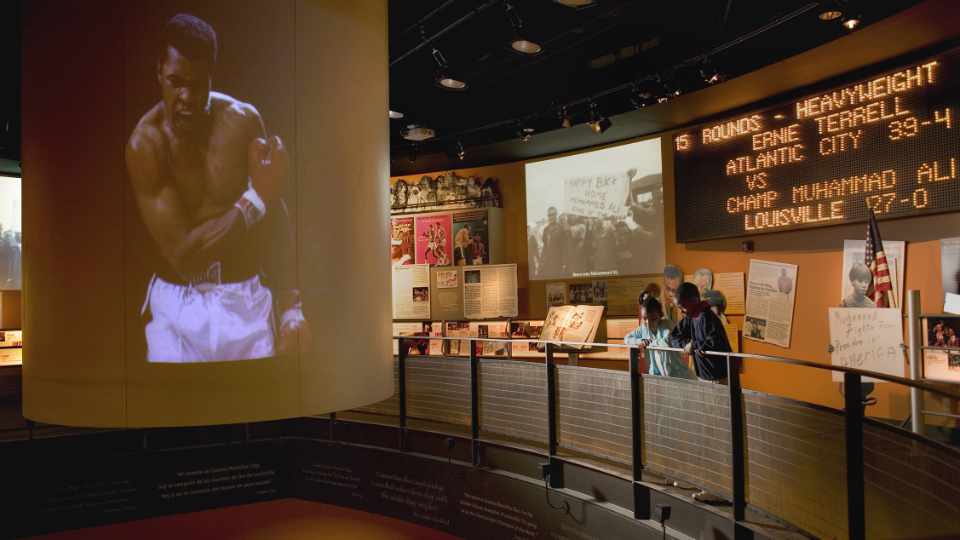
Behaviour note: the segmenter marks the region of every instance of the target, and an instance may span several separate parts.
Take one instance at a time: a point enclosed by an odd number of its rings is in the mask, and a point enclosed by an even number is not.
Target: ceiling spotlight
[[[588,7],[594,5],[596,0],[553,0],[557,3],[569,7],[578,9]]]
[[[669,78],[663,77],[659,77],[660,83],[661,94],[658,98],[658,103],[663,103],[677,96],[681,95],[682,91],[678,86],[675,86],[671,83]]]
[[[855,29],[859,26],[861,22],[861,17],[858,15],[845,17],[841,23],[846,29],[851,31]]]
[[[535,55],[541,53],[543,48],[540,44],[525,37],[522,31],[523,23],[519,13],[515,6],[510,2],[505,2],[505,8],[507,16],[513,29],[513,37],[511,41],[511,48],[516,52],[529,55]]]
[[[404,118],[405,115],[401,112],[390,109],[388,113],[389,118],[395,120]]]
[[[447,61],[442,52],[435,48],[431,52],[437,66],[434,77],[435,83],[444,89],[461,91],[466,89],[468,85],[464,80],[456,76],[451,70]]]
[[[717,69],[709,60],[705,59],[699,70],[699,74],[705,83],[711,85],[722,81],[723,77]]]
[[[566,106],[562,106],[558,108],[557,115],[560,122],[560,127],[564,128],[568,128],[572,127],[572,121],[571,117],[568,112]]]
[[[401,135],[405,140],[418,142],[430,139],[435,136],[435,131],[431,128],[414,124],[410,124],[402,130]]]
[[[653,93],[649,89],[642,86],[638,83],[635,83],[631,89],[630,101],[635,110],[646,107],[651,101],[653,97]]]
[[[542,50],[542,46],[535,42],[517,37],[511,43],[512,49],[523,54],[534,55],[539,54]]]
[[[612,126],[612,122],[608,117],[604,117],[598,121],[591,124],[591,129],[597,134],[601,134],[607,130]]]
[[[460,161],[464,160],[466,154],[465,151],[464,147],[461,141],[457,141],[455,151],[456,149],[456,155],[457,159],[462,160]]]
[[[532,135],[535,131],[534,128],[526,126],[521,122],[518,126],[518,136],[522,142],[526,143],[532,139]]]
[[[602,115],[596,102],[590,102],[590,120],[589,124],[594,133],[601,134],[606,131],[612,126],[612,122],[609,118]]]
[[[838,1],[830,1],[828,2],[824,2],[818,14],[818,18],[823,21],[832,21],[840,18],[844,14]]]

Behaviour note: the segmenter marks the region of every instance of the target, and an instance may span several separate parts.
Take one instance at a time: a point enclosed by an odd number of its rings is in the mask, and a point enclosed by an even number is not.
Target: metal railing
[[[842,373],[845,388],[843,409],[845,452],[847,524],[849,538],[861,540],[866,537],[866,515],[864,491],[864,427],[865,405],[859,389],[865,377],[898,384],[909,388],[960,401],[960,394],[924,382],[872,371],[774,356],[744,353],[704,351],[706,355],[722,359],[727,365],[728,380],[727,384],[730,409],[729,424],[731,459],[732,518],[737,529],[746,519],[747,497],[747,472],[744,394],[740,376],[743,360],[753,360]],[[477,343],[489,342],[543,345],[546,372],[547,440],[544,470],[545,480],[551,488],[563,488],[563,458],[559,456],[557,371],[556,354],[560,347],[599,347],[629,349],[629,369],[632,443],[632,477],[634,489],[634,518],[651,519],[649,506],[643,499],[644,441],[641,349],[622,344],[554,341],[526,339],[420,336],[392,336],[399,341],[397,393],[399,401],[400,448],[405,448],[408,428],[406,377],[409,347],[416,341],[435,340],[469,342],[470,417],[471,456],[474,465],[479,466],[481,461],[480,388],[480,359]],[[645,350],[684,353],[683,349],[648,345]],[[529,363],[530,358],[516,361]]]

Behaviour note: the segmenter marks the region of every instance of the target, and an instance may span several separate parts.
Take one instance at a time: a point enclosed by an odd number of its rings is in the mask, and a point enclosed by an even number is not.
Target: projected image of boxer
[[[288,152],[279,136],[268,136],[264,123],[255,106],[212,90],[212,78],[218,55],[217,34],[207,22],[189,14],[179,14],[167,21],[156,59],[156,74],[161,100],[143,115],[129,137],[125,153],[127,170],[140,216],[165,264],[156,269],[147,289],[143,309],[148,362],[201,362],[265,358],[296,350],[309,342],[309,327],[304,318],[294,274],[296,265],[293,232],[282,195],[289,162]],[[284,260],[271,260],[266,253],[284,253]]]

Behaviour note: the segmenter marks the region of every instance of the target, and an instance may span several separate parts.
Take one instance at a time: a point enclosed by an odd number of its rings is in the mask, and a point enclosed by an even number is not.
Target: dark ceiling
[[[0,68],[5,75],[0,84],[0,160],[6,159],[20,161],[20,60],[21,56],[19,14],[20,0],[5,0],[0,11]],[[0,173],[4,170],[0,162]]]
[[[413,170],[427,163],[450,168],[458,163],[451,151],[459,140],[467,149],[517,139],[518,121],[540,133],[558,129],[557,105],[566,104],[575,124],[588,120],[588,103],[595,99],[601,113],[612,116],[633,109],[631,82],[641,91],[661,92],[654,76],[688,91],[705,85],[699,75],[698,62],[686,63],[718,48],[726,48],[709,56],[712,64],[728,77],[740,75],[817,46],[848,33],[837,20],[827,24],[816,17],[827,2],[728,0],[598,0],[586,8],[574,9],[552,0],[513,0],[510,4],[520,16],[524,34],[545,47],[538,56],[524,56],[508,48],[513,32],[503,0],[390,0],[390,107],[406,114],[406,119],[391,122],[391,153],[393,169]],[[8,75],[0,86],[0,159],[20,160],[20,0],[6,0],[0,10],[0,64]],[[918,0],[848,0],[840,3],[845,13],[863,15],[863,27],[915,4]],[[432,48],[439,48],[453,70],[470,84],[462,93],[443,90],[434,84],[435,63]],[[412,144],[400,137],[401,129],[412,121],[436,129],[437,138],[417,145],[414,155],[435,157],[410,163]],[[655,95],[646,101],[656,108]]]
[[[861,28],[918,3],[914,0],[821,2],[729,0],[682,0],[664,1],[598,0],[586,8],[574,9],[553,0],[390,0],[390,108],[405,113],[405,119],[391,121],[391,159],[394,172],[415,172],[427,166],[457,167],[456,144],[461,143],[469,155],[471,148],[518,139],[519,128],[531,127],[535,134],[560,129],[556,110],[565,103],[575,125],[588,121],[591,101],[603,115],[616,115],[642,106],[657,107],[657,98],[665,92],[664,84],[687,92],[707,86],[700,73],[703,59],[730,79],[823,44],[849,33],[838,20],[823,22],[818,17],[826,5],[839,5],[843,13],[862,15]],[[508,47],[514,33],[506,12],[508,4],[518,11],[526,38],[543,44],[544,50],[534,57],[517,53]],[[449,91],[435,85],[433,47],[441,51],[452,70],[470,86],[464,91]],[[400,137],[402,129],[411,122],[435,129],[435,139],[414,144]]]

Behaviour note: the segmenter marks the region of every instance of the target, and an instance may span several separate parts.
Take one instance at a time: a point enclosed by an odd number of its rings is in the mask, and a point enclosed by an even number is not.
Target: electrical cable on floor
[[[549,473],[544,475],[545,498],[547,503],[549,507],[555,510],[563,511],[565,515],[570,515],[572,518],[571,510],[569,502],[564,499],[561,506],[554,506],[550,500],[549,493]]]

